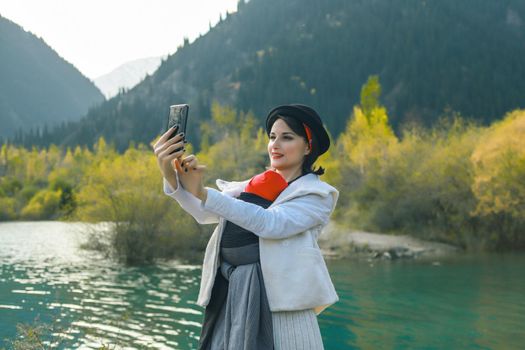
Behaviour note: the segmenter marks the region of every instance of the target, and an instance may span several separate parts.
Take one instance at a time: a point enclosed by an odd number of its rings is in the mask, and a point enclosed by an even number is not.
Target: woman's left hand
[[[207,192],[204,187],[203,180],[203,174],[206,167],[205,165],[199,165],[196,156],[192,154],[186,157],[181,161],[178,159],[175,160],[175,164],[178,174],[180,183],[182,184],[183,188],[204,202],[206,199]]]

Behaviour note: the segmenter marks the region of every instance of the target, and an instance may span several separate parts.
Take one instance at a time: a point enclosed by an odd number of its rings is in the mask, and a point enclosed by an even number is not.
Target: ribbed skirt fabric
[[[272,317],[274,341],[274,346],[275,350],[297,350],[301,349],[308,350],[324,350],[320,330],[315,313],[312,308],[307,310],[272,312]]]

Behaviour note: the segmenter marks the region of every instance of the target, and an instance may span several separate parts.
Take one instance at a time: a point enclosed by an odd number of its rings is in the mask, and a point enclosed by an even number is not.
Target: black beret
[[[290,104],[288,105],[283,105],[273,108],[268,114],[266,120],[266,129],[267,135],[269,135],[273,124],[279,115],[282,116],[286,116],[295,118],[307,125],[315,136],[318,142],[319,152],[319,156],[329,150],[330,142],[328,134],[323,125],[321,118],[315,110],[308,106],[300,104]]]

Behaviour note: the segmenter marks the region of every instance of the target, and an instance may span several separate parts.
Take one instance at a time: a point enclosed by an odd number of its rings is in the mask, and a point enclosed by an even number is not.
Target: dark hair
[[[324,168],[319,166],[317,169],[313,170],[313,165],[319,156],[319,149],[318,142],[316,138],[315,134],[312,133],[312,148],[309,154],[305,156],[302,166],[302,174],[311,173],[309,172],[319,175],[323,175],[325,171]],[[276,120],[281,119],[288,125],[293,132],[300,136],[308,143],[307,136],[302,122],[295,118],[287,116],[283,116],[279,115]]]

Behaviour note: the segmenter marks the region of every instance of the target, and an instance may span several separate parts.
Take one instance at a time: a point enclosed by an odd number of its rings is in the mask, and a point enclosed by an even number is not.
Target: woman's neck
[[[299,168],[291,169],[285,169],[281,170],[279,169],[275,169],[275,171],[281,175],[287,182],[290,182],[298,177],[302,175],[302,169],[300,166]]]

